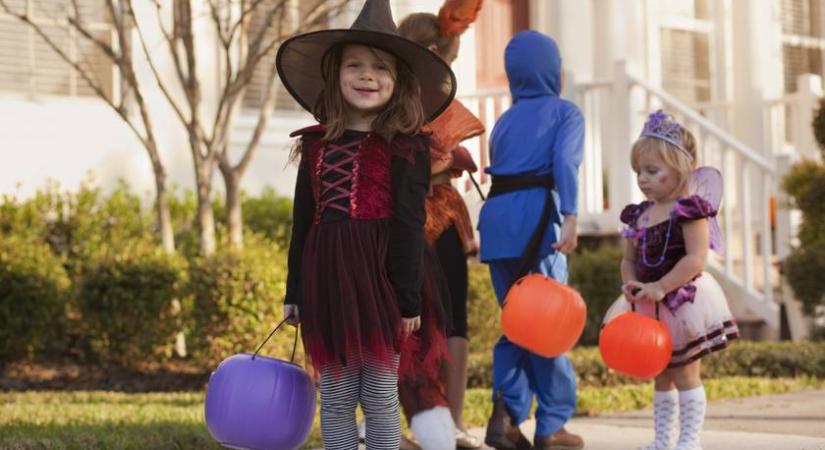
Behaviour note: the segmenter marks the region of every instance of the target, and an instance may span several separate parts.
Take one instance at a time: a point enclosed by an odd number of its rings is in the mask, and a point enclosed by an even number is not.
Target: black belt
[[[551,191],[556,187],[552,176],[531,176],[509,175],[507,176],[492,176],[492,184],[487,198],[489,198],[516,191],[534,188],[545,188],[547,192],[547,199],[544,203],[538,225],[531,235],[520,261],[520,267],[514,281],[528,274],[532,268],[538,261],[538,252],[546,229],[552,216],[555,223],[561,224],[561,220],[556,209],[554,199]]]

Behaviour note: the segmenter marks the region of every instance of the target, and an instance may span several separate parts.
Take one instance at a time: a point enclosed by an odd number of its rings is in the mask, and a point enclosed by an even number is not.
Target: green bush
[[[794,203],[802,211],[802,222],[799,229],[799,246],[793,249],[790,255],[783,263],[783,273],[798,299],[800,300],[808,314],[813,314],[818,306],[825,306],[825,277],[821,277],[825,269],[825,204],[822,200],[825,196],[825,165],[812,161],[804,161],[794,166],[783,180],[783,187],[792,198]]]
[[[593,250],[584,250],[571,256],[569,273],[570,285],[579,291],[585,301],[587,308],[587,321],[580,341],[580,345],[593,345],[597,344],[602,319],[610,306],[621,293],[621,280],[620,267],[623,251],[621,247],[605,244]]]
[[[186,284],[186,261],[178,255],[166,255],[157,244],[138,241],[119,249],[97,255],[85,265],[86,269],[78,284],[77,304],[80,319],[77,323],[83,336],[87,337],[94,358],[105,363],[112,363],[129,367],[162,355],[170,355],[175,334],[181,328],[181,317],[175,306],[184,297]]]
[[[63,192],[59,185],[52,182],[24,202],[10,196],[5,196],[0,206],[0,234],[26,236],[49,245],[54,254],[65,256],[64,263],[70,276],[74,277],[82,271],[85,263],[99,253],[107,251],[108,247],[136,240],[151,238],[153,234],[153,213],[142,207],[141,199],[130,191],[129,185],[122,181],[110,195],[103,196],[101,189],[93,186],[93,180],[87,178],[76,192]]]
[[[713,379],[732,376],[778,378],[809,377],[825,380],[825,342],[766,342],[734,341],[728,349],[713,354],[702,359],[702,379]],[[580,386],[618,386],[643,383],[647,382],[620,375],[605,367],[600,355],[598,347],[576,347],[568,354],[575,369]],[[468,384],[472,387],[489,387],[492,383],[492,351],[471,354],[468,366]]]
[[[261,234],[273,240],[282,248],[287,248],[290,237],[292,222],[292,199],[285,197],[279,196],[274,189],[268,187],[263,190],[258,197],[242,196],[242,208],[243,222],[246,230]]]
[[[471,260],[468,269],[468,298],[467,303],[468,325],[468,334],[471,354],[482,352],[491,352],[493,346],[501,334],[499,325],[500,311],[492,285],[487,265]]]
[[[825,98],[821,98],[819,102],[819,107],[813,118],[812,125],[815,138],[823,154],[823,159],[825,159]]]
[[[189,308],[192,319],[192,326],[187,338],[194,356],[199,363],[212,367],[226,357],[239,352],[252,352],[281,318],[286,276],[286,253],[273,242],[253,233],[248,233],[245,238],[244,248],[242,252],[224,248],[211,256],[194,260],[190,268],[190,287],[192,303]],[[288,327],[276,336],[261,353],[287,358],[292,347],[293,329]]]
[[[0,233],[0,361],[32,356],[40,350],[58,350],[57,346],[61,341],[65,323],[65,308],[69,284],[69,279],[63,267],[61,258],[54,255],[47,246],[22,236],[5,236]]]

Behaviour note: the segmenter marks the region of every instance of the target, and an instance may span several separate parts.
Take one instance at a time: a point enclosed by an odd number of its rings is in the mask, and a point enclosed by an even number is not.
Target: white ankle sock
[[[674,389],[669,391],[654,391],[654,423],[655,437],[652,443],[642,448],[642,450],[669,450],[672,446],[675,439],[677,419],[677,405],[679,398],[677,390]]]
[[[704,420],[707,404],[705,391],[703,385],[699,387],[679,392],[680,414],[680,434],[678,444],[674,450],[701,450],[700,434]]]

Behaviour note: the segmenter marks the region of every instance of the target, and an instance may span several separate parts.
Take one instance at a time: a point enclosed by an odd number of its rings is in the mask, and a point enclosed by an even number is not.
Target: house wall
[[[4,164],[0,165],[0,192],[26,197],[31,195],[49,179],[55,180],[68,189],[74,189],[91,171],[97,183],[105,189],[113,188],[122,177],[138,192],[151,193],[154,189],[153,175],[147,153],[132,132],[110,108],[95,97],[63,97],[43,96],[29,97],[21,93],[0,92],[0,133],[3,137],[0,153]],[[296,167],[287,160],[291,144],[288,133],[313,122],[308,114],[298,111],[276,111],[270,119],[268,128],[241,185],[244,190],[254,194],[269,185],[281,194],[292,196]],[[139,48],[133,51],[139,78],[145,94],[170,182],[188,190],[195,186],[190,149],[183,127],[156,84]],[[171,60],[162,42],[152,6],[139,1],[134,5],[145,34],[150,37],[151,49],[158,68],[179,104],[184,104]],[[222,61],[218,60],[216,48],[205,45],[197,48],[198,65],[201,72],[203,103],[200,113],[205,117],[213,117],[219,93],[219,79]],[[475,33],[472,28],[462,36],[462,50],[453,66],[458,78],[459,94],[475,91]],[[244,110],[239,113],[232,135],[232,155],[239,158],[255,126],[258,110]],[[424,11],[436,13],[441,4],[440,0],[395,0],[392,5],[396,22],[411,12]],[[195,24],[199,44],[214,39],[214,31],[206,13]],[[333,26],[348,28],[362,6],[363,1],[354,1],[348,13],[337,18]],[[220,176],[216,174],[215,188],[221,190]]]

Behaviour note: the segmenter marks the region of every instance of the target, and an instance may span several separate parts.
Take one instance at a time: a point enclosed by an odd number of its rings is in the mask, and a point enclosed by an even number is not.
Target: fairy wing
[[[689,185],[689,193],[692,195],[698,195],[709,203],[714,209],[718,211],[720,207],[723,194],[723,190],[724,186],[722,176],[719,170],[708,166],[703,166],[694,170],[691,177]],[[716,216],[709,219],[710,239],[710,248],[721,255],[724,253],[724,239]]]

